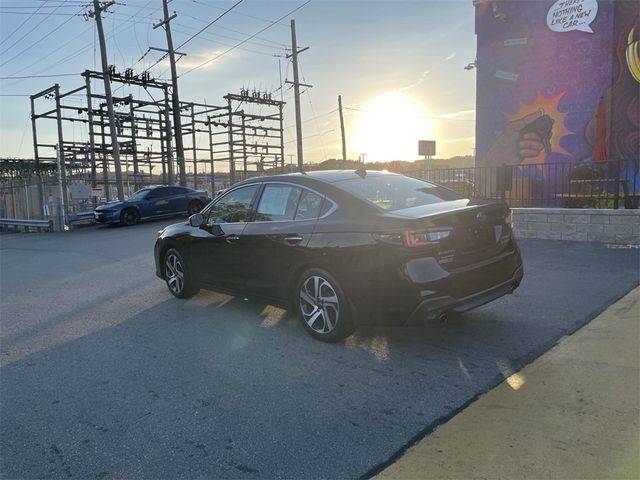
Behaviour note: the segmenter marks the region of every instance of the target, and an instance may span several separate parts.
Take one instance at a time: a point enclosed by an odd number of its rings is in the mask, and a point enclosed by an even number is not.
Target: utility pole
[[[118,141],[114,115],[112,95],[110,81],[110,77],[108,69],[107,54],[101,16],[101,12],[116,2],[114,0],[100,4],[99,0],[93,0],[94,8],[93,12],[89,12],[89,16],[95,16],[98,36],[100,45],[105,94],[108,112],[110,133],[115,167],[115,173],[118,199],[124,201],[124,192],[121,167]]]
[[[89,148],[91,163],[91,179],[92,189],[97,187],[96,173],[97,174],[96,168],[95,147],[95,136],[91,88],[91,79],[85,70],[84,74],[87,100],[87,112],[89,124]],[[92,202],[95,208],[97,205],[97,198],[92,195]]]
[[[296,42],[295,20],[291,19],[292,54],[286,56],[288,58],[292,58],[294,81],[293,82],[285,81],[285,83],[293,84],[294,88],[294,92],[297,142],[297,153],[298,167],[300,171],[303,171],[303,156],[302,133],[302,128],[300,104],[300,85],[311,88],[311,85],[303,84],[299,83],[298,62],[298,54],[308,49],[310,47],[306,47],[298,50]]]
[[[339,113],[341,133],[342,145],[342,160],[346,162],[346,146],[345,131],[343,115],[343,111],[341,95],[338,96]]]
[[[182,135],[181,116],[178,88],[175,54],[170,26],[170,21],[177,16],[176,12],[169,17],[168,0],[163,0],[163,6],[164,20],[157,24],[154,24],[153,29],[164,26],[167,42],[167,52],[169,56],[172,82],[172,103],[173,119],[175,135],[175,145],[177,160],[179,171],[179,182],[181,186],[186,186],[186,177],[184,151]]]
[[[41,174],[39,157],[37,139],[36,122],[35,107],[34,96],[30,96],[31,112],[31,117],[32,129],[34,152],[34,157],[36,169],[37,180],[38,198],[39,218],[43,219],[45,218],[44,211],[44,198],[42,178]]]

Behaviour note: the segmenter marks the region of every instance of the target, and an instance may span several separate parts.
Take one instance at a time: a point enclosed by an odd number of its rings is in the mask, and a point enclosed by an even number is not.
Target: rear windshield
[[[393,175],[377,175],[360,178],[337,181],[334,185],[384,210],[393,211],[418,206],[426,205],[445,201],[462,199],[462,197],[450,190],[434,184],[408,177]]]

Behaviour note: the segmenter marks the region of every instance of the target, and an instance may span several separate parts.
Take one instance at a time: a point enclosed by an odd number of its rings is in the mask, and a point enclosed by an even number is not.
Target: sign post
[[[428,177],[428,172],[431,168],[431,157],[436,154],[436,142],[433,140],[419,140],[418,145],[419,155],[424,156],[425,158],[425,181]]]

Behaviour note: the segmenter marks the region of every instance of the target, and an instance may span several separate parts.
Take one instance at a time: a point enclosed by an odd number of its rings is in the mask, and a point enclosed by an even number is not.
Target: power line
[[[274,44],[269,46],[271,48],[275,46],[282,48],[287,48],[288,45],[278,42],[262,37],[253,37],[258,40],[269,43]],[[250,36],[250,34],[221,25],[217,25],[218,29],[226,30],[244,36]],[[181,11],[175,11],[180,15],[194,20],[203,23],[208,23],[202,19]],[[226,38],[230,38],[235,40],[239,40],[236,38],[226,36]],[[252,43],[259,44],[256,42],[249,42]],[[217,34],[215,34],[221,36],[223,35]]]
[[[52,30],[31,44],[20,51],[12,57],[4,62],[0,63],[0,66],[3,66],[12,61],[41,42],[57,31],[74,18],[75,15],[70,17]]]
[[[44,4],[39,7],[33,6],[26,6],[22,5],[16,6],[3,5],[2,7],[4,8],[17,9],[36,9],[36,12],[37,11],[46,6],[46,8],[53,8],[57,5],[48,5]],[[59,7],[75,8],[84,2],[78,2],[75,4],[61,4],[57,6]]]
[[[199,65],[188,70],[179,76],[183,76],[208,64],[214,61],[238,47],[239,47],[253,38],[254,38],[273,26],[285,18],[291,15],[311,2],[313,0],[307,0],[306,2],[289,12],[270,24],[236,45],[219,54],[204,62]]]
[[[273,25],[276,25],[288,27],[288,25],[279,23],[281,19],[274,21],[260,17],[238,12],[235,12],[239,15],[258,20],[269,23]],[[212,5],[196,0],[192,0],[193,2],[194,3],[202,5],[210,8],[221,9],[223,8],[221,7],[216,7]]]
[[[234,37],[211,32],[207,32],[206,35],[210,36],[208,37],[204,36],[200,38],[218,37],[225,39],[229,39],[235,41],[241,41],[243,38]],[[276,45],[272,45],[265,43],[251,41],[247,42],[247,43],[261,47],[271,49],[275,49],[282,50],[287,47],[277,47]],[[193,29],[194,27],[176,22],[176,25],[184,28]],[[215,41],[221,44],[225,44],[224,43],[212,38],[211,41]]]
[[[255,50],[243,47],[235,47],[240,50],[260,55],[272,57],[284,57],[284,55],[280,55],[273,53],[264,52],[264,51]],[[209,42],[219,45],[223,46],[232,47],[233,45],[216,40],[205,36],[201,36],[200,38]],[[179,29],[175,29],[174,27],[173,31],[187,34],[189,33]],[[151,66],[154,66],[162,61],[166,56],[166,54],[155,63]]]
[[[26,19],[14,30],[3,40],[0,43],[0,45],[4,44],[4,42],[5,42],[10,38],[35,15],[33,14],[37,13],[43,6],[44,8],[44,4],[43,4],[31,15]]]
[[[0,80],[8,80],[21,79],[44,78],[60,77],[69,76],[73,76],[80,75],[80,73],[65,73],[61,74],[38,75],[13,76],[8,76],[0,77]]]
[[[26,33],[21,37],[4,50],[3,53],[5,53],[12,48],[26,37],[43,23],[45,22],[47,18],[49,18],[50,14],[49,14]],[[51,13],[55,13],[62,5],[60,5],[54,9]],[[29,20],[28,18],[27,21]]]
[[[94,33],[94,39],[92,44],[86,45],[77,49],[61,59],[35,72],[27,78],[37,77],[42,72],[66,62],[89,50],[94,49],[94,71],[95,69],[96,38]],[[115,36],[125,31],[129,28],[131,23],[135,23],[135,21],[129,20],[121,22],[125,27],[116,29]],[[131,16],[133,17],[139,13],[145,7],[143,7]],[[113,34],[107,37],[107,41],[113,39]],[[22,69],[15,73],[20,73],[23,69]],[[76,75],[74,74],[65,74],[68,75]],[[150,0],[147,5],[152,1]],[[48,76],[47,74],[42,77]],[[91,27],[92,30],[96,31]]]
[[[316,116],[315,110],[312,103],[311,96],[309,92],[310,89],[306,89],[304,93],[306,93],[310,105],[311,111],[314,116],[313,118],[317,131],[319,131],[320,127],[317,121],[318,116]],[[326,148],[322,134],[320,137],[321,145],[323,152],[324,156],[327,157]],[[299,66],[302,79],[305,84],[307,83],[306,79],[302,70],[302,66],[300,64]]]
[[[199,35],[216,22],[222,18],[237,6],[245,0],[238,0],[235,4],[230,7],[200,30],[196,33],[190,37],[176,48],[179,49],[185,45]]]
[[[30,64],[13,73],[12,76],[15,76],[29,69],[35,65],[39,64],[43,61],[49,58],[51,54],[47,54],[42,57],[36,60]],[[56,50],[59,51],[63,50],[66,46],[73,42],[77,42],[79,38],[90,30],[94,28],[90,27],[79,34],[73,37],[62,45],[57,46]]]
[[[242,0],[238,0],[237,2],[209,23],[204,27],[194,34],[181,44],[173,50],[179,50],[179,49],[202,33],[208,28],[223,17],[232,10],[238,5],[244,1]],[[148,68],[149,69],[158,64],[168,56],[168,52]]]
[[[34,12],[30,14],[29,12],[22,12],[12,11],[0,10],[0,14],[7,15],[5,14],[24,15],[32,15],[30,16],[36,15],[59,16],[68,16],[72,17],[74,16],[78,16],[78,14],[65,13],[41,12],[43,13]]]

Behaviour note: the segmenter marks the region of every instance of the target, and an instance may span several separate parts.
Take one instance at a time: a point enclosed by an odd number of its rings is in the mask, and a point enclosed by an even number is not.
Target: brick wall
[[[530,238],[596,242],[607,243],[640,245],[640,210],[586,209],[540,208],[513,208],[512,212],[514,232],[518,238]]]

